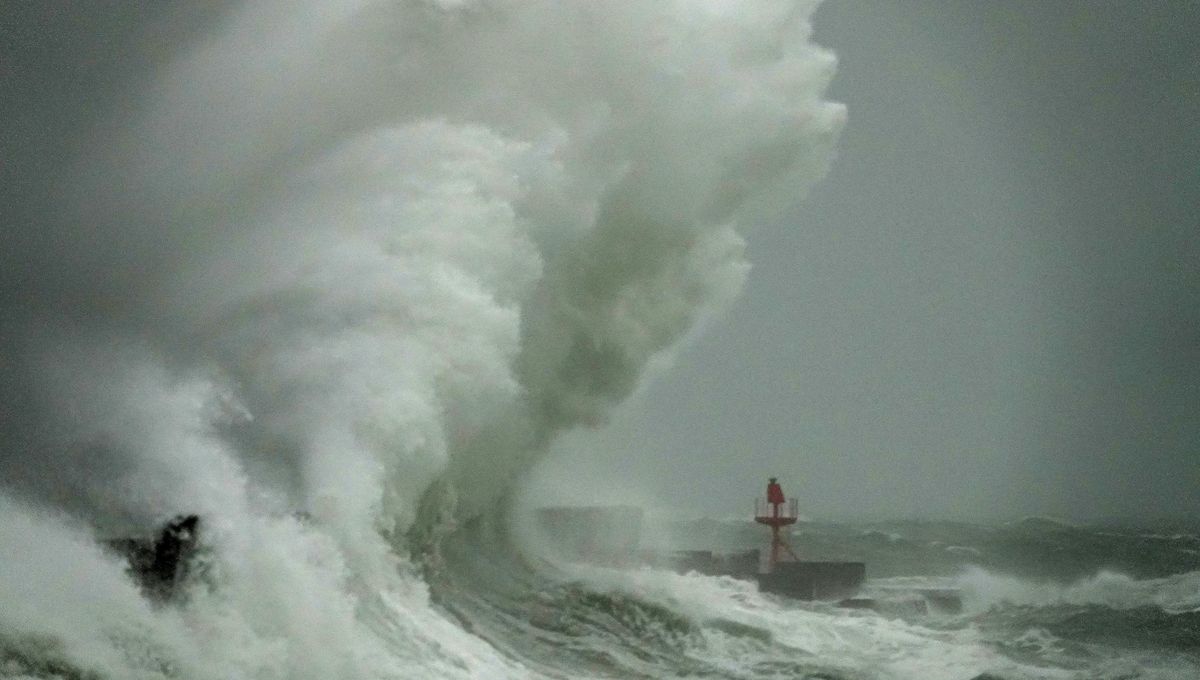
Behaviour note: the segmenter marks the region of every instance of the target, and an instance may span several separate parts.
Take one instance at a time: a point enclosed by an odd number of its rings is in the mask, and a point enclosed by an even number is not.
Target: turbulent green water
[[[230,617],[227,602],[287,594],[298,636],[307,635],[315,659],[325,663],[372,641],[383,653],[354,657],[357,663],[378,663],[372,677],[821,679],[826,680],[1044,680],[1127,679],[1189,680],[1200,676],[1200,539],[1185,526],[1153,529],[1073,527],[1040,520],[1001,526],[925,523],[803,525],[791,539],[798,550],[812,558],[866,559],[871,576],[862,594],[876,600],[879,611],[840,608],[830,603],[794,601],[759,592],[754,582],[637,567],[621,569],[548,561],[514,543],[505,531],[467,527],[430,546],[413,571],[401,565],[397,580],[350,585],[358,595],[351,602],[364,632],[349,636],[310,625],[329,597],[282,573],[256,583],[256,592],[243,591],[220,563],[182,585],[178,596],[158,605],[141,599],[118,574],[109,582],[69,578],[78,556],[99,557],[83,544],[57,544],[58,562],[47,560],[45,573],[22,575],[26,584],[59,583],[26,595],[43,610],[4,611],[5,618],[25,620],[23,628],[0,628],[0,678],[138,678],[286,677],[275,664],[286,661],[281,638],[243,637],[243,648],[214,647],[238,636],[233,624],[255,620]],[[755,544],[762,536],[750,522],[703,522],[674,527],[677,540],[732,548]],[[963,598],[962,612],[910,607],[921,588],[958,588]],[[212,663],[214,648],[233,661],[223,666]],[[88,641],[87,631],[103,632],[103,646]]]
[[[13,87],[0,160],[0,279],[0,582],[0,677],[105,680],[370,680],[604,678],[760,678],[891,679],[1200,677],[1196,653],[1197,545],[1194,528],[1078,529],[1044,521],[994,528],[954,524],[808,525],[794,541],[804,556],[865,560],[873,577],[868,594],[893,607],[891,615],[780,600],[741,580],[549,563],[506,537],[453,526],[492,513],[563,433],[603,423],[688,336],[736,297],[748,272],[745,236],[756,225],[794,218],[793,204],[831,168],[847,108],[826,98],[837,59],[812,40],[815,0],[238,0],[174,2],[4,2],[0,84]],[[148,595],[108,539],[148,534],[178,513],[199,515],[205,568],[165,597]],[[710,522],[678,529],[701,547],[757,547],[763,537],[752,524]],[[912,591],[931,584],[962,588],[968,606],[958,615],[902,611]]]
[[[904,522],[867,525],[811,524],[797,531],[793,542],[810,559],[866,559],[872,576],[866,588],[884,613],[841,609],[827,603],[802,603],[759,593],[753,584],[728,578],[673,574],[649,569],[622,570],[517,560],[497,549],[481,560],[478,545],[458,544],[433,582],[441,604],[477,633],[521,662],[561,677],[854,678],[1200,678],[1200,538],[1175,526],[1167,533],[1126,528],[1073,527],[1042,519],[1000,526]],[[762,537],[751,523],[703,521],[673,527],[681,542],[736,549],[755,544]],[[918,611],[908,605],[921,587],[956,587],[963,594],[963,612]]]

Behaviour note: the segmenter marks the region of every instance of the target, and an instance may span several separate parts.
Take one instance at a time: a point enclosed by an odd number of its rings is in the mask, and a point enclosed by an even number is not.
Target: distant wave
[[[972,611],[982,611],[999,604],[1032,605],[1072,604],[1077,605],[1100,605],[1116,609],[1130,609],[1149,606],[1158,607],[1169,613],[1200,612],[1200,570],[1166,577],[1140,580],[1112,571],[1099,571],[1094,575],[1066,585],[1036,581],[995,573],[973,566],[957,579],[957,586],[963,590],[965,607]]]

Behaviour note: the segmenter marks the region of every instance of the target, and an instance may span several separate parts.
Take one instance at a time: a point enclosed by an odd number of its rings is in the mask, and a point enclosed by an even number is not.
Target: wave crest
[[[980,568],[971,568],[958,578],[957,584],[963,591],[965,604],[969,610],[979,612],[1000,604],[1031,605],[1100,605],[1116,609],[1131,609],[1150,606],[1160,608],[1167,613],[1183,613],[1200,611],[1200,570],[1165,577],[1139,580],[1117,572],[1101,571],[1092,576],[1067,584],[1034,581],[990,572]]]

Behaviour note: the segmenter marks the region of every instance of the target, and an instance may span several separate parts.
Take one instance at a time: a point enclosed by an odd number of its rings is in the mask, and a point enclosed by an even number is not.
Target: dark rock
[[[200,519],[196,514],[178,516],[168,522],[159,534],[152,539],[140,538],[125,538],[106,541],[108,546],[124,556],[128,560],[130,572],[149,596],[166,600],[176,595],[182,582],[188,574],[190,565],[197,548]]]

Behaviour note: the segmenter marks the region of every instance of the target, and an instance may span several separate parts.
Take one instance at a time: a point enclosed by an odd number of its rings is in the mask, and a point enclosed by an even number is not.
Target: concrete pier
[[[721,552],[707,550],[639,550],[643,518],[641,509],[628,506],[585,506],[580,507],[544,507],[536,510],[535,517],[541,534],[558,558],[610,566],[632,566],[644,564],[684,573],[693,572],[713,576],[725,576],[758,582],[761,591],[804,600],[841,600],[854,597],[866,580],[866,566],[861,562],[779,561],[778,548],[772,553],[778,561],[763,566],[760,550]],[[789,519],[795,512],[779,516]]]
[[[866,578],[866,565],[860,562],[778,562],[770,573],[758,574],[757,579],[761,591],[804,600],[836,600],[851,597],[860,589]]]

